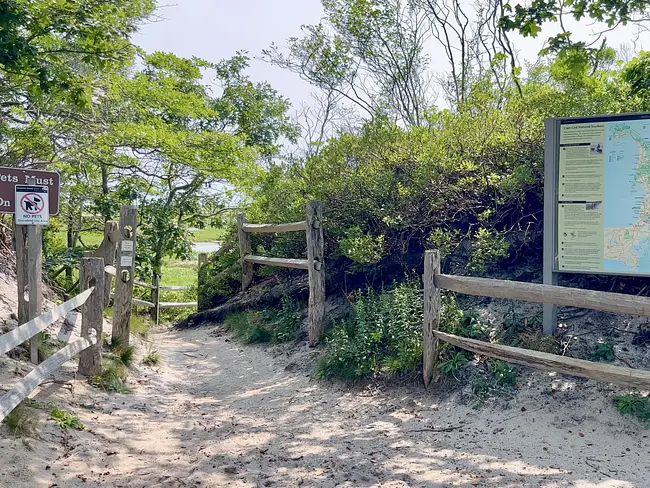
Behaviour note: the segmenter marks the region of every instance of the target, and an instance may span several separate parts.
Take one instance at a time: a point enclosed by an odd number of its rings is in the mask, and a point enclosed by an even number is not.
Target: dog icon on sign
[[[33,203],[28,199],[26,199],[25,204],[25,209],[30,212],[34,212],[38,211],[41,207],[42,201],[39,197],[35,196],[34,198],[33,196]]]

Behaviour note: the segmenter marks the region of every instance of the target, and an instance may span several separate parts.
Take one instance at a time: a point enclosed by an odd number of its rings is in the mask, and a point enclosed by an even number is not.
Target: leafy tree
[[[325,20],[319,24],[304,26],[305,37],[289,39],[289,52],[284,55],[276,45],[263,52],[270,62],[296,73],[320,89],[335,93],[364,112],[370,117],[383,114],[412,126],[421,125],[430,106],[430,88],[426,74],[429,59],[423,52],[424,44],[428,36],[424,16],[402,0],[326,0],[322,2],[325,10]]]
[[[108,130],[95,138],[94,157],[101,167],[102,193],[93,203],[93,212],[108,218],[114,217],[121,202],[136,202],[139,207],[141,225],[140,254],[140,270],[144,275],[161,274],[164,256],[172,255],[185,259],[190,254],[190,236],[186,229],[217,223],[228,209],[228,185],[256,172],[257,156],[277,153],[279,137],[295,138],[296,130],[285,114],[289,103],[265,83],[254,84],[244,73],[248,60],[242,54],[216,65],[197,58],[185,59],[166,53],[153,53],[142,58],[142,68],[132,75],[117,74],[106,80],[101,104]],[[213,74],[223,85],[222,93],[215,97],[204,83],[202,70]]]

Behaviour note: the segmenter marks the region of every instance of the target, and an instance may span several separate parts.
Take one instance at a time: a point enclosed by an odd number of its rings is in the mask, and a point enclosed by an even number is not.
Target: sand
[[[62,430],[48,419],[48,407],[37,411],[41,417],[40,439],[12,439],[4,426],[0,432],[0,486],[20,488],[51,487],[379,487],[563,487],[602,488],[650,486],[650,442],[647,431],[637,421],[622,416],[612,407],[610,386],[591,381],[569,382],[550,374],[524,373],[521,378],[521,392],[478,410],[463,401],[463,396],[426,391],[415,385],[402,387],[376,383],[357,385],[330,384],[314,380],[307,373],[316,353],[305,348],[290,356],[282,348],[242,346],[212,327],[183,331],[161,330],[149,338],[163,355],[160,367],[135,366],[130,378],[133,389],[131,394],[107,394],[73,378],[74,364],[69,365],[56,377],[69,383],[46,385],[35,400],[55,403],[80,417],[88,431]],[[4,359],[1,386],[7,388],[17,364]]]

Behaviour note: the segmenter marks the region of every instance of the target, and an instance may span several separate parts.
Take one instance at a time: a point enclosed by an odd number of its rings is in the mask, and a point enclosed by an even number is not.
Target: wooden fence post
[[[120,234],[118,222],[113,221],[105,222],[104,231],[104,238],[101,244],[94,254],[94,257],[101,257],[104,261],[104,266],[113,266],[115,263],[115,258]],[[105,273],[103,294],[104,298],[104,308],[108,307],[110,300],[110,296],[112,288],[112,275],[108,273]]]
[[[244,231],[243,226],[247,221],[244,212],[238,214],[238,235],[242,272],[242,291],[246,290],[252,282],[253,278],[253,264],[244,261],[245,256],[252,254],[252,247],[250,234]]]
[[[205,278],[206,271],[204,268],[208,261],[208,257],[207,253],[200,253],[198,256],[198,265],[197,288],[197,310],[200,311],[204,310],[206,308],[205,303],[204,296]]]
[[[27,226],[21,225],[15,225],[15,237],[14,241],[16,256],[17,279],[18,297],[18,322],[20,326],[30,320],[29,319],[28,301],[25,294],[26,294],[28,283],[27,237],[28,231]]]
[[[423,332],[423,379],[426,388],[433,378],[435,366],[437,361],[438,340],[433,333],[439,329],[440,317],[441,296],[440,289],[434,284],[434,276],[440,273],[440,254],[438,250],[426,250],[424,257],[424,309]]]
[[[42,313],[43,309],[41,288],[42,278],[42,226],[38,225],[28,225],[28,248],[27,252],[28,262],[27,270],[28,278],[29,300],[29,320],[33,319],[37,317]],[[42,334],[40,333],[30,339],[30,354],[31,362],[35,364],[39,363],[38,355]]]
[[[153,286],[151,295],[153,306],[151,310],[151,316],[156,325],[160,324],[159,323],[160,311],[160,275],[154,272],[153,279]]]
[[[307,206],[307,228],[306,233],[309,283],[308,332],[309,346],[316,346],[321,338],[326,326],[325,305],[326,298],[325,281],[324,240],[322,220],[322,204],[317,201],[310,201]]]
[[[128,347],[130,340],[130,321],[132,310],[132,300],[134,281],[137,225],[137,206],[122,206],[120,217],[120,241],[118,247],[118,258],[116,264],[116,279],[113,314],[113,321],[112,342]]]
[[[82,292],[94,286],[95,288],[81,308],[82,317],[81,332],[81,337],[89,340],[93,344],[80,353],[78,372],[87,377],[92,377],[102,372],[102,360],[101,351],[102,347],[105,271],[103,258],[99,257],[82,258],[79,279],[79,290]]]

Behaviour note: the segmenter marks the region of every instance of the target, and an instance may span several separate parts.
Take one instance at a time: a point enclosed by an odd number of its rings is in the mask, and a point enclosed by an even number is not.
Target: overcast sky
[[[320,0],[178,0],[177,4],[161,8],[159,14],[163,20],[143,26],[134,41],[147,51],[168,51],[183,57],[197,56],[215,62],[232,56],[237,50],[247,50],[252,57],[257,56],[273,42],[282,47],[286,46],[286,39],[292,36],[301,36],[301,25],[318,23],[323,14]],[[260,61],[253,61],[249,73],[255,81],[267,80],[283,95],[292,101],[294,108],[298,108],[301,102],[308,102],[311,87],[295,75]],[[522,59],[535,60],[542,41],[554,32],[554,27],[544,28],[543,34],[536,40],[518,39],[515,45]],[[634,28],[627,28],[608,34],[608,43],[617,49],[622,43],[629,43],[633,36]],[[428,47],[433,63],[438,70],[445,55],[433,41]],[[583,37],[593,31],[594,27],[583,23],[579,25],[568,25],[568,29]],[[647,47],[650,43],[650,37],[646,34],[642,39]],[[638,50],[643,47],[643,42],[637,45]]]

